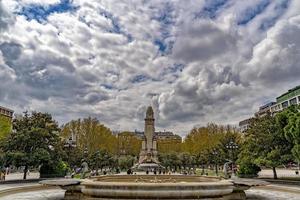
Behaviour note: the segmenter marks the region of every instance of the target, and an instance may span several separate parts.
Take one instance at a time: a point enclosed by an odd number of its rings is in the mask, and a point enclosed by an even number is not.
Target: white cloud
[[[244,25],[238,25],[237,21],[244,17],[247,9],[256,5],[258,1],[250,1],[246,3],[232,2],[220,7],[211,8],[210,12],[216,12],[215,17],[199,16],[208,1],[194,1],[161,1],[115,0],[72,1],[77,10],[45,13],[45,21],[31,20],[20,14],[14,14],[24,6],[37,4],[49,8],[59,1],[13,0],[6,4],[0,3],[0,80],[5,83],[0,86],[0,100],[3,104],[20,112],[26,109],[46,111],[51,113],[62,123],[78,117],[94,116],[113,129],[135,130],[143,128],[143,117],[146,107],[151,103],[155,108],[157,129],[168,129],[184,135],[195,125],[202,125],[212,121],[220,123],[236,123],[240,120],[251,115],[265,101],[272,100],[286,90],[297,84],[300,73],[299,62],[300,43],[299,38],[300,31],[299,4],[294,0],[285,8],[278,9],[276,2],[271,2],[266,9]],[[260,30],[261,25],[271,19],[274,24]]]

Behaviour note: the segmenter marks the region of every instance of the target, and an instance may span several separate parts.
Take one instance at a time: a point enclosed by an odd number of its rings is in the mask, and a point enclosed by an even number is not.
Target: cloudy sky
[[[61,124],[75,118],[91,116],[96,117],[113,130],[142,130],[145,110],[148,105],[154,106],[158,130],[171,130],[184,136],[193,126],[204,125],[209,122],[236,124],[241,120],[251,116],[262,104],[272,101],[282,93],[300,83],[300,1],[294,0],[146,0],[0,0],[0,105],[14,109],[18,114],[27,109],[52,113]]]

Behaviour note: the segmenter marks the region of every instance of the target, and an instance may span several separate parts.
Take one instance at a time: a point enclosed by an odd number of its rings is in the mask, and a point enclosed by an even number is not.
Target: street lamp
[[[76,147],[75,140],[74,142],[71,136],[66,142],[64,145],[64,147],[68,149],[68,161],[70,165],[70,159],[71,149],[75,147]]]
[[[84,158],[87,158],[88,154],[88,149],[89,148],[85,147],[83,152],[84,156]]]
[[[238,149],[239,148],[238,144],[237,144],[231,140],[230,141],[227,145],[226,143],[226,149],[230,150],[231,154],[232,168],[232,176],[233,176],[235,175],[234,170],[234,150]]]
[[[215,149],[213,149],[212,154],[214,155],[215,161],[215,172],[218,177],[218,162],[217,161],[219,152]]]

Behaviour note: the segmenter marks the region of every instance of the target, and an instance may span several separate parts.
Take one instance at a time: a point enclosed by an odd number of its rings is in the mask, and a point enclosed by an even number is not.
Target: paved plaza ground
[[[295,171],[297,170],[289,169],[276,169],[278,178],[291,177],[299,177],[300,179],[300,175],[296,175]],[[263,169],[263,170],[258,173],[260,174],[258,174],[260,178],[273,178],[273,171],[270,169]]]
[[[297,193],[289,192],[285,191],[281,191],[267,190],[263,188],[254,188],[247,191],[246,190],[247,198],[249,200],[299,200],[300,198],[300,191]],[[11,199],[18,200],[62,200],[64,195],[64,191],[59,189],[56,189],[52,190],[44,191],[28,192],[11,195],[1,198],[1,200],[13,200]]]
[[[277,169],[277,174],[279,178],[286,177],[299,177],[300,179],[300,175],[296,175],[295,172],[295,170],[289,169]],[[260,172],[259,173],[259,177],[264,178],[271,178],[273,177],[273,173],[271,169],[265,169]],[[15,180],[22,179],[23,177],[23,173],[11,173],[6,176],[6,180]],[[27,179],[35,179],[39,178],[39,173],[35,172],[32,172],[28,174]],[[126,174],[126,172],[121,173],[124,174]]]
[[[247,197],[248,200],[300,200],[300,186],[277,185],[272,184],[267,186],[261,187],[256,187],[246,191]],[[1,200],[13,200],[11,199],[18,200],[62,200],[64,195],[64,190],[58,189],[50,189],[52,190],[39,191],[27,192],[14,194],[3,197],[0,197]],[[294,170],[280,169],[276,172],[278,172],[278,177],[299,177],[299,175],[296,175]],[[34,185],[36,185],[39,183],[30,183],[32,184],[26,183],[28,184],[0,184],[0,192],[7,189],[12,188]],[[15,180],[22,179],[23,175],[22,173],[12,173],[7,176],[5,180]],[[259,175],[262,177],[269,178],[273,176],[272,170],[262,170]],[[28,179],[35,179],[39,178],[39,173],[31,173],[28,175]]]
[[[246,191],[247,197],[248,200],[299,200],[300,198],[300,190],[299,186],[274,185],[267,185],[269,186],[260,187],[256,187]],[[1,197],[0,199],[3,200],[58,200],[62,200],[64,195],[64,190],[58,189],[52,189],[50,190],[38,191],[21,193],[9,195],[5,197]],[[9,184],[11,185],[4,185],[0,186],[0,193],[2,189],[7,189],[11,187],[21,187],[25,185],[23,184],[17,184],[13,185]]]
[[[0,198],[2,200],[63,200],[64,194],[64,190],[58,189],[53,189],[49,190],[41,191],[27,192],[10,195]]]
[[[23,179],[23,173],[18,173],[18,172],[16,173],[11,173],[7,175],[6,174],[5,180],[19,180]],[[37,172],[32,172],[27,175],[27,179],[38,179],[40,176],[41,175]]]

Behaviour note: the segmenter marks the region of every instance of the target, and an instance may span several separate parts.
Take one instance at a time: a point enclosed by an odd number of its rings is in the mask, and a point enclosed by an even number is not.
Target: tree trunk
[[[201,175],[204,175],[204,163],[202,166],[202,170]]]
[[[276,168],[274,167],[272,167],[273,173],[273,178],[276,179],[277,179],[277,175]]]
[[[216,162],[215,169],[216,174],[218,177],[218,164]]]
[[[25,180],[27,178],[28,166],[25,166],[24,170],[23,179]]]
[[[99,167],[97,165],[96,170],[96,176],[98,176],[99,175],[98,170],[99,172]]]

